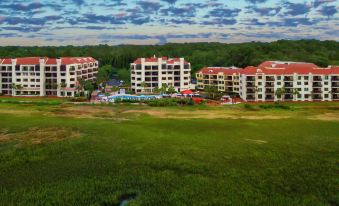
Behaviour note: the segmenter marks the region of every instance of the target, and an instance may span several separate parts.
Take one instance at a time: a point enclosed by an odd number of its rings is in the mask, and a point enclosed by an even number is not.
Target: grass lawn
[[[113,106],[69,105],[60,104],[52,105],[0,103],[0,205],[77,205],[82,206],[87,205],[108,206],[119,205],[124,196],[134,196],[126,205],[297,205],[339,205],[338,187],[339,183],[339,103],[321,104],[302,104],[298,105],[286,104],[288,108],[261,107],[256,105],[246,109],[243,105],[212,107],[155,108],[135,105]]]

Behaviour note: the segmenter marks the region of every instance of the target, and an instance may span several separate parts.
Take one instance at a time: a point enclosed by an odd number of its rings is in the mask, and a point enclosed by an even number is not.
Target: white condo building
[[[166,84],[168,87],[173,86],[178,92],[190,89],[191,75],[191,64],[182,58],[171,58],[163,57],[159,58],[154,57],[150,58],[138,58],[135,62],[131,64],[131,87],[133,92],[138,93],[152,93],[155,87],[161,88],[163,84]]]
[[[0,93],[4,95],[19,96],[46,96],[73,97],[77,92],[78,79],[90,80],[95,81],[98,68],[98,61],[90,57],[72,57],[58,58],[36,57],[27,57],[23,58],[0,58]]]
[[[235,92],[239,94],[240,98],[246,101],[327,101],[339,101],[339,66],[330,66],[326,68],[321,68],[316,65],[311,63],[298,62],[266,61],[261,64],[257,67],[250,66],[243,69],[223,68],[203,68],[197,73],[198,89],[203,89],[207,86],[215,86],[219,91],[229,93]]]

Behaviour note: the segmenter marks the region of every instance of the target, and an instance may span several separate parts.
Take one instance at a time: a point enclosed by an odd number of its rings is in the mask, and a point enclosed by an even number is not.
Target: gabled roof
[[[161,57],[159,58],[163,59],[161,60],[166,62],[166,64],[172,64],[180,62],[180,58],[171,58],[165,57]],[[150,63],[154,62],[158,62],[158,58],[156,57],[152,57],[148,58],[145,58],[145,62]],[[141,59],[143,58],[139,58],[134,61],[134,64],[141,64]],[[184,64],[189,64],[189,62],[185,61],[184,60]]]
[[[254,75],[258,73],[262,73],[268,75],[292,75],[296,73],[296,74],[305,75],[311,74],[320,75],[324,75],[339,74],[339,67],[328,67],[326,68],[314,67],[314,64],[310,64],[306,63],[307,64],[297,64],[299,65],[293,64],[287,65],[284,67],[278,66],[280,67],[256,67],[250,66],[243,69],[240,73],[243,74],[250,75]]]
[[[53,65],[57,64],[57,60],[56,58],[40,57],[25,57],[21,58],[16,58],[17,62],[16,63],[20,65],[35,65],[40,64],[40,59],[43,59],[45,64],[49,65]],[[91,57],[62,57],[61,60],[61,64],[74,64],[93,63],[98,61]],[[12,59],[8,58],[3,58],[5,59],[0,59],[0,64],[12,64]]]
[[[221,73],[225,74],[223,75],[228,75],[239,74],[239,73],[242,69],[234,67],[205,67],[200,70],[197,72],[204,74],[216,74],[214,75]]]

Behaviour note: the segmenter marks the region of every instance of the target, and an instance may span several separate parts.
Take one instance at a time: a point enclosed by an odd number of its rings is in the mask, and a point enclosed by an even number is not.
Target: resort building
[[[257,67],[250,66],[243,69],[233,68],[215,68],[209,67],[201,69],[196,75],[197,79],[197,89],[202,90],[208,86],[215,86],[219,91],[227,93],[238,93],[240,97],[245,101],[327,101],[339,101],[339,66],[330,66],[326,68],[321,68],[315,64],[302,62],[265,61]]]
[[[196,73],[197,83],[197,89],[199,90],[203,90],[207,87],[214,87],[218,91],[228,93],[239,93],[239,73],[241,69],[234,67],[205,67]]]
[[[191,75],[191,64],[182,58],[171,58],[163,57],[159,58],[154,57],[150,58],[139,58],[132,63],[131,64],[131,88],[133,92],[138,93],[152,93],[155,88],[161,88],[164,83],[169,87],[173,87],[178,92],[190,89]]]
[[[257,67],[247,67],[240,72],[240,90],[239,94],[242,99],[246,101],[326,101],[339,100],[339,67],[334,67],[320,68],[316,65],[311,63],[297,62],[268,61],[261,64]]]
[[[27,57],[25,58],[8,58],[0,59],[0,93],[4,95],[19,96],[47,96],[72,97],[79,92],[77,88],[79,79],[90,80],[95,81],[98,68],[98,61],[90,57],[72,57],[58,58],[36,57]]]

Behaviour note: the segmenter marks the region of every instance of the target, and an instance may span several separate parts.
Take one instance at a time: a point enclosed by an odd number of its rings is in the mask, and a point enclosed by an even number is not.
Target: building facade
[[[240,72],[240,90],[239,94],[242,99],[246,101],[328,101],[339,100],[339,67],[332,66],[325,68],[321,68],[316,65],[311,63],[297,62],[268,61],[261,64],[257,67],[247,67]]]
[[[76,86],[77,87],[79,79],[90,80],[95,81],[98,68],[98,61],[90,57],[76,57],[58,58],[36,57],[27,57],[25,58],[8,58],[0,59],[0,92],[2,95],[19,96],[48,96],[71,97],[78,93]]]
[[[161,88],[164,83],[169,87],[173,87],[178,92],[190,89],[191,75],[191,64],[182,58],[169,58],[165,57],[159,58],[153,57],[151,58],[140,58],[131,64],[131,88],[133,92],[138,93],[153,93],[155,88]]]
[[[227,93],[236,92],[245,101],[326,101],[339,101],[339,66],[330,66],[326,68],[321,68],[316,65],[311,63],[296,62],[268,61],[263,63],[256,67],[250,66],[243,69],[221,68],[204,68],[197,73],[197,88],[203,90],[207,85],[217,87],[219,91]]]
[[[199,90],[203,90],[207,88],[205,87],[215,87],[218,91],[228,93],[239,93],[239,73],[241,69],[234,67],[205,67],[196,73],[197,83],[197,89]]]

